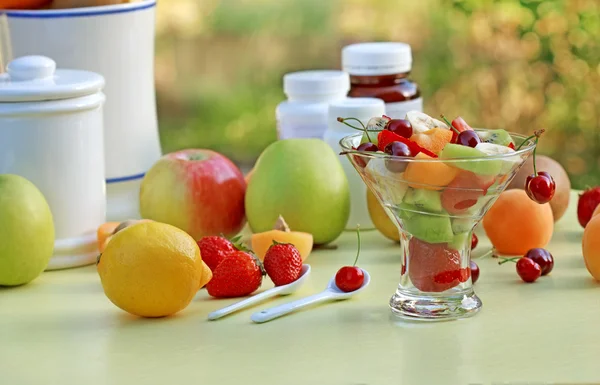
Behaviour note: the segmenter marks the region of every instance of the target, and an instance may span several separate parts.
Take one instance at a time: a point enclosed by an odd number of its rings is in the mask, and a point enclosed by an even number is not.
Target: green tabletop
[[[391,318],[387,303],[399,280],[399,247],[374,231],[364,232],[361,266],[370,272],[373,280],[367,290],[351,300],[321,305],[262,324],[253,324],[249,317],[253,312],[321,291],[339,267],[353,262],[356,244],[355,233],[346,233],[336,242],[338,250],[317,250],[306,260],[314,268],[306,285],[290,297],[281,297],[217,321],[206,321],[207,314],[236,300],[211,300],[203,289],[190,306],[176,316],[160,319],[143,319],[132,316],[115,307],[104,295],[94,266],[46,273],[28,286],[0,290],[0,383],[9,385],[32,384],[316,384],[386,384],[600,383],[600,284],[595,283],[585,268],[581,253],[581,229],[575,216],[576,194],[572,196],[570,210],[557,225],[549,249],[555,257],[555,270],[532,285],[521,282],[512,263],[499,266],[493,258],[480,259],[481,277],[475,288],[483,303],[483,310],[473,318],[440,323],[414,323],[398,322]],[[482,237],[476,256],[489,249],[489,242]],[[272,287],[267,279],[262,289]]]

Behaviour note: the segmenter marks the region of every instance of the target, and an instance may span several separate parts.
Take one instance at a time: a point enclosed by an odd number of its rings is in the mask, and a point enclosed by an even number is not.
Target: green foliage
[[[529,133],[544,127],[548,131],[540,142],[540,152],[552,156],[565,166],[576,189],[600,183],[600,137],[597,129],[600,119],[600,3],[593,0],[456,0],[452,1],[368,0],[216,0],[197,3],[193,0],[178,0],[178,4],[204,6],[189,29],[164,28],[158,32],[157,55],[157,72],[171,76],[157,76],[162,146],[167,151],[188,147],[214,148],[241,164],[250,165],[265,147],[276,138],[275,106],[284,99],[281,77],[284,73],[301,69],[340,68],[340,48],[352,41],[381,40],[407,41],[413,46],[414,66],[412,77],[422,86],[426,112],[436,115],[442,112],[451,117],[461,115],[473,126]]]

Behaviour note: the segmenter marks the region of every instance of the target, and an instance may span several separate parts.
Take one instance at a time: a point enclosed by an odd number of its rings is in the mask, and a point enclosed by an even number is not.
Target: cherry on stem
[[[372,142],[367,129],[363,123],[359,119],[351,117],[347,118],[337,117],[337,121],[342,123],[356,130],[363,131],[367,135],[367,139],[371,142]],[[362,127],[362,128],[354,126],[347,122],[347,120],[351,120],[359,122]]]
[[[356,290],[360,288],[364,281],[364,274],[362,270],[356,266],[360,252],[361,248],[361,244],[359,226],[357,226],[357,252],[353,266],[345,266],[338,270],[335,277],[335,282],[337,287],[341,290],[345,292],[351,292]]]

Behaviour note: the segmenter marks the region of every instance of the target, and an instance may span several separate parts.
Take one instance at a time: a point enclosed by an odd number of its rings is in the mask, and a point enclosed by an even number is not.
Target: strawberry
[[[279,243],[275,242],[268,250],[264,258],[264,267],[268,275],[276,286],[280,286],[288,284],[297,280],[300,276],[302,268],[302,259],[298,250],[293,244],[285,243]]]
[[[258,289],[261,285],[264,274],[264,270],[262,265],[258,259],[250,253],[243,251],[234,251],[225,257],[213,272],[213,276],[206,287],[209,295],[219,298],[239,297],[249,295]]]
[[[450,289],[467,280],[470,273],[468,269],[461,269],[460,262],[460,255],[458,251],[450,249],[444,244],[430,244],[413,237],[409,243],[409,276],[413,285],[418,289],[425,292],[441,292]]]
[[[206,236],[197,242],[200,249],[202,259],[213,272],[226,256],[237,250],[232,243],[226,238],[219,236]]]

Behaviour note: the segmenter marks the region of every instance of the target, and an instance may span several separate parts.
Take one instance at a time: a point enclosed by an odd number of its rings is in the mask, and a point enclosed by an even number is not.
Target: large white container
[[[139,188],[144,174],[162,156],[157,127],[154,74],[155,0],[146,0],[137,2],[95,7],[47,10],[8,10],[7,15],[14,57],[29,55],[43,55],[54,59],[59,68],[75,68],[100,73],[106,80],[105,92],[107,99],[104,109],[105,163],[107,190],[108,218],[115,221],[139,217]]]
[[[45,197],[53,214],[56,240],[54,254],[48,266],[48,270],[85,265],[95,262],[98,252],[95,230],[106,220],[106,210],[103,132],[103,105],[106,98],[101,91],[104,85],[103,77],[92,72],[60,69],[56,70],[56,63],[47,57],[29,56],[13,60],[7,67],[7,73],[0,75],[0,174],[10,173],[22,176],[35,184]]]
[[[358,119],[366,125],[370,118],[383,115],[385,111],[385,104],[381,99],[373,98],[348,98],[337,102],[331,103],[328,110],[328,127],[323,138],[333,149],[337,154],[342,150],[339,143],[342,138],[349,135],[357,133],[357,131],[338,121],[338,117],[346,118],[351,117]],[[349,219],[347,223],[346,229],[351,230],[355,229],[358,223],[361,229],[373,229],[374,225],[371,220],[368,210],[366,196],[367,187],[346,156],[342,156],[340,160],[348,179],[351,198],[351,209]],[[349,122],[357,126],[358,122]]]
[[[279,139],[298,138],[317,138],[322,139],[327,126],[328,109],[329,103],[345,99],[350,88],[349,75],[343,71],[333,70],[311,70],[289,73],[283,76],[283,86],[287,99],[278,105],[276,111],[277,126]]]

